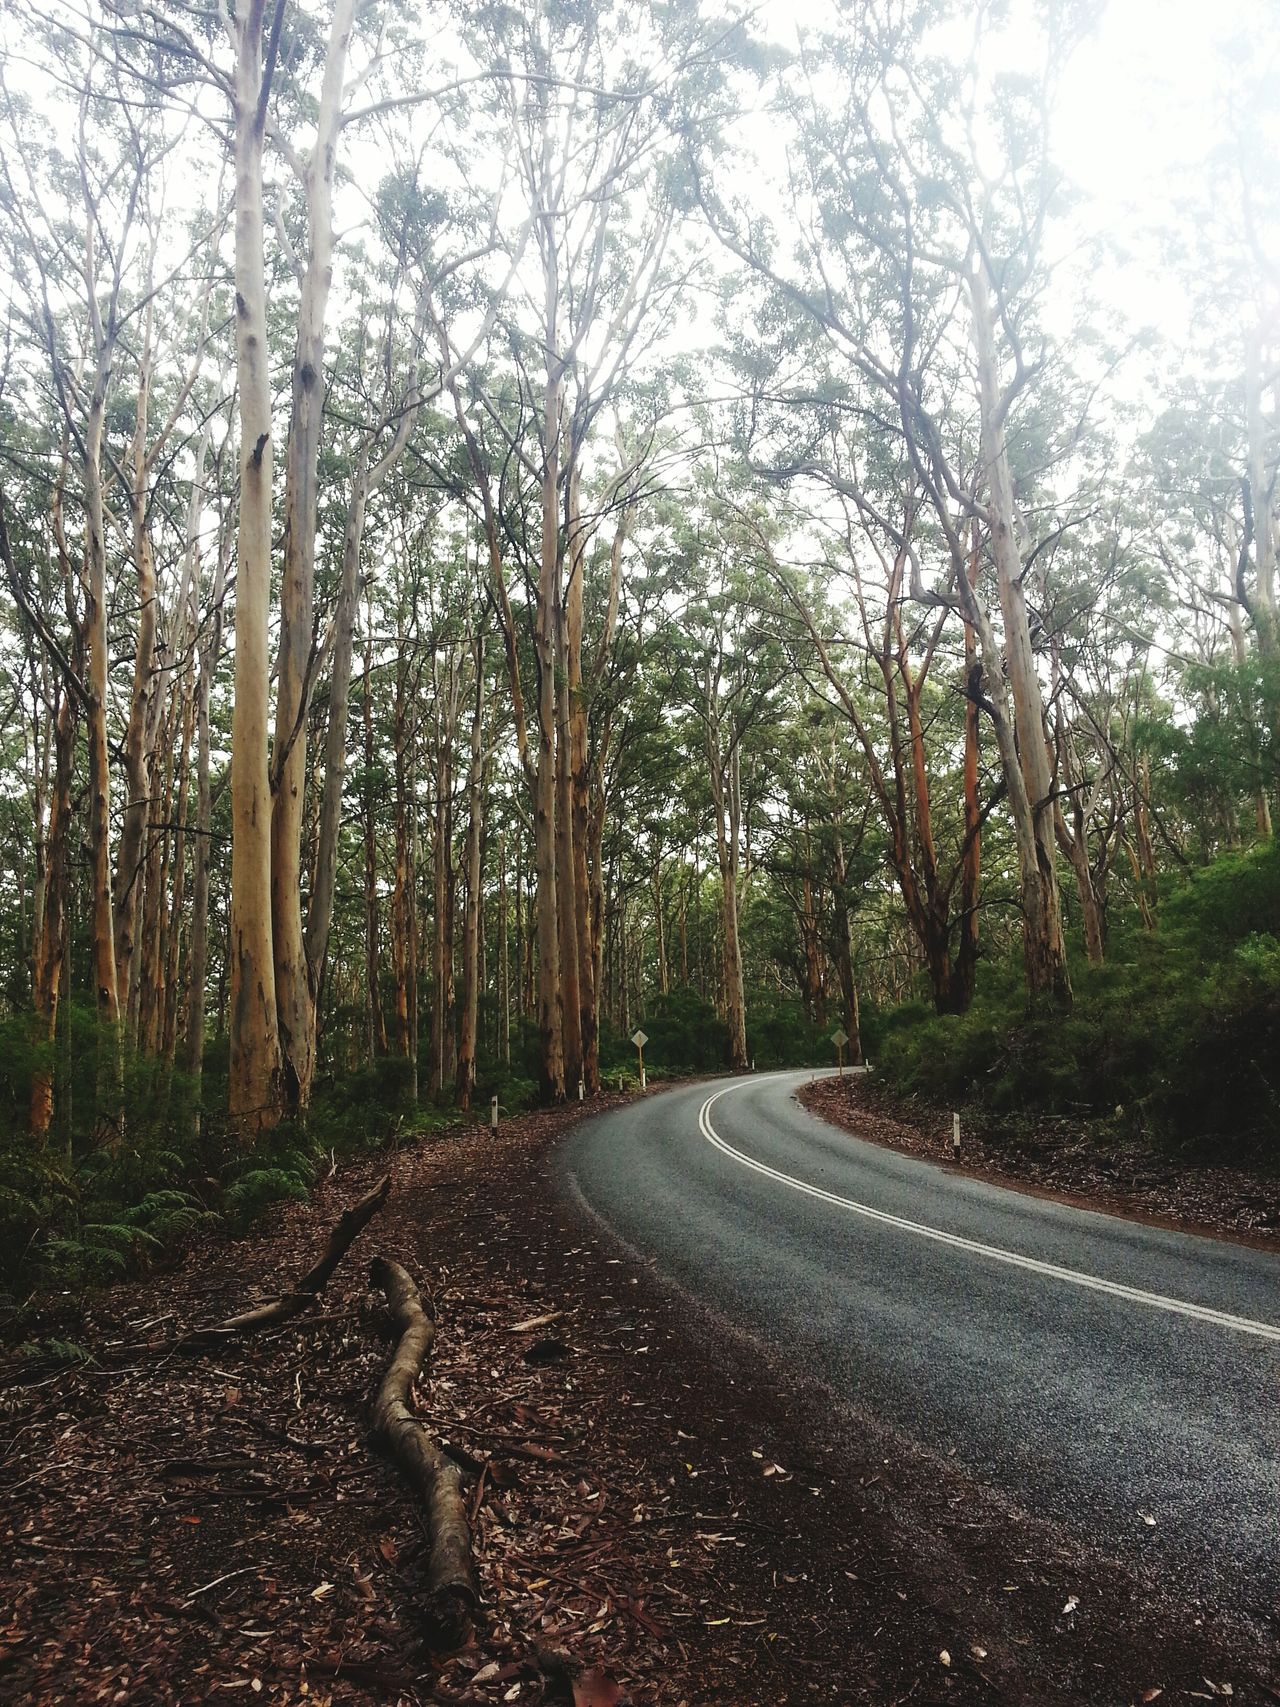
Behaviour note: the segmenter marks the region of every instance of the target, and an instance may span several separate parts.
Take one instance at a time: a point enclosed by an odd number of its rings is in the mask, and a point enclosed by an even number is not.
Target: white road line
[[[741,1152],[725,1141],[712,1125],[709,1111],[721,1097],[750,1086],[749,1081],[722,1089],[708,1098],[699,1111],[699,1126],[703,1136],[720,1152],[743,1166],[792,1189],[862,1217],[947,1246],[1083,1288],[1267,1340],[1280,1343],[1280,1326],[1249,1319],[1115,1282],[967,1238],[873,1208],[777,1170]]]

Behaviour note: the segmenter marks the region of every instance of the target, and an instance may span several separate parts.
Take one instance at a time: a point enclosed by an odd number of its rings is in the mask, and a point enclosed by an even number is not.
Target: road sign
[[[645,1043],[649,1043],[649,1034],[644,1031],[632,1031],[631,1036],[631,1043],[635,1043],[635,1052],[640,1060],[640,1089],[646,1092],[649,1087],[645,1081]]]
[[[844,1047],[849,1041],[848,1035],[843,1028],[838,1028],[832,1035],[831,1040],[836,1046],[837,1052],[838,1070],[840,1077],[843,1077]]]

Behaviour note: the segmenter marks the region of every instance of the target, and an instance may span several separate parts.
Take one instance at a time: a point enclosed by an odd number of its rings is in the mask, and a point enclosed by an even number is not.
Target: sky
[[[1054,156],[1069,181],[1083,194],[1078,216],[1085,233],[1112,238],[1129,250],[1129,263],[1091,281],[1134,328],[1147,323],[1177,340],[1186,328],[1188,309],[1182,289],[1159,262],[1157,236],[1186,218],[1177,207],[1219,136],[1221,102],[1237,77],[1233,48],[1254,72],[1268,59],[1280,87],[1280,42],[1276,0],[1106,0],[1096,29],[1077,50],[1063,77],[1054,118]],[[819,31],[843,0],[764,0],[760,22],[779,45],[793,45],[797,30]],[[1038,32],[1031,18],[1045,0],[1008,0],[1010,18],[1005,47],[1008,63],[1016,64],[1024,43],[1030,58]],[[1272,110],[1273,139],[1280,138],[1280,104]]]

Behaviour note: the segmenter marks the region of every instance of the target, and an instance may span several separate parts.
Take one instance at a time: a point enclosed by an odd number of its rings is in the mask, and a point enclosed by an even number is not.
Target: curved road
[[[1280,1262],[1267,1252],[1165,1231],[1007,1191],[859,1140],[804,1111],[791,1092],[812,1075],[803,1071],[680,1088],[597,1117],[575,1131],[561,1153],[567,1184],[605,1224],[655,1261],[663,1274],[763,1342],[802,1375],[816,1374],[841,1400],[925,1448],[953,1454],[977,1479],[1115,1556],[1151,1567],[1188,1593],[1258,1614],[1274,1613],[1280,1576]]]

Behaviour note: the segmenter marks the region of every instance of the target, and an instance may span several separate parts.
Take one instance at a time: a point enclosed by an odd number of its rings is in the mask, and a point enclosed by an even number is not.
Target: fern
[[[147,1194],[139,1203],[124,1212],[122,1220],[141,1234],[159,1244],[168,1245],[187,1236],[198,1226],[218,1219],[213,1213],[204,1209],[189,1193],[173,1188],[164,1188]]]
[[[19,1356],[25,1360],[47,1362],[53,1364],[88,1364],[96,1361],[92,1353],[85,1347],[76,1342],[51,1336],[35,1342],[25,1342],[17,1348]]]
[[[265,1209],[278,1202],[305,1200],[308,1194],[308,1180],[293,1169],[282,1167],[253,1168],[228,1186],[225,1195],[227,1207],[237,1227],[244,1228]]]

